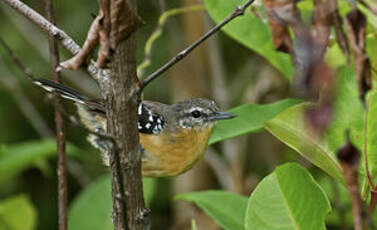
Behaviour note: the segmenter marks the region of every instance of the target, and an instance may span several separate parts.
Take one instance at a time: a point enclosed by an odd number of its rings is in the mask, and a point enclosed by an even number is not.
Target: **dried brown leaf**
[[[101,19],[101,15],[98,15],[94,20],[92,23],[87,35],[87,37],[82,48],[79,53],[78,53],[73,57],[61,63],[60,62],[60,67],[62,67],[66,69],[70,69],[75,70],[80,68],[81,67],[89,60],[92,53],[95,47],[97,46],[99,39],[98,33],[99,29],[99,23]]]
[[[293,49],[292,44],[292,40],[289,33],[288,27],[290,22],[294,21],[297,16],[297,11],[295,8],[295,4],[291,1],[284,1],[264,0],[264,4],[266,8],[269,24],[273,38],[276,50],[288,53],[292,53]]]
[[[355,73],[358,84],[359,94],[361,100],[365,103],[365,96],[367,92],[371,89],[371,69],[370,60],[367,54],[365,49],[366,43],[366,18],[364,14],[357,9],[355,9],[347,14],[346,19],[346,25],[348,32],[347,34],[352,52],[354,56]]]
[[[101,22],[100,20],[99,39],[99,48],[98,53],[97,64],[100,68],[104,68],[109,61],[110,59],[110,37],[109,39],[111,27],[110,12],[110,0],[101,0],[100,2],[100,6],[101,12],[103,16]]]

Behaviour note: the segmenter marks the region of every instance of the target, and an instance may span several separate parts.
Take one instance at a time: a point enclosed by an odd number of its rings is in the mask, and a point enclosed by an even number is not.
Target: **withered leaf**
[[[365,103],[365,96],[367,92],[371,89],[371,69],[370,60],[367,54],[365,49],[366,43],[366,18],[364,14],[360,11],[358,9],[354,9],[347,14],[346,19],[346,25],[348,32],[347,34],[352,52],[354,56],[355,73],[358,86],[360,99]]]

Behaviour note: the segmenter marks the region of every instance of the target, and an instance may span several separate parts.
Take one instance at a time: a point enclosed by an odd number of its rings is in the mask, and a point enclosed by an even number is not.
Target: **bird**
[[[192,168],[204,155],[211,134],[217,121],[225,119],[230,119],[236,117],[232,113],[221,111],[214,101],[202,98],[191,98],[169,105],[154,101],[144,100],[140,102],[137,110],[138,120],[138,126],[140,145],[142,168],[142,175],[145,177],[163,177],[176,176],[185,172]],[[72,88],[44,78],[36,78],[32,80],[34,84],[39,86],[48,91],[75,102],[77,109],[78,116],[81,122],[91,133],[88,134],[87,139],[93,146],[102,152],[102,159],[105,165],[109,166],[108,140],[102,137],[106,134],[106,115],[103,101],[90,98]]]

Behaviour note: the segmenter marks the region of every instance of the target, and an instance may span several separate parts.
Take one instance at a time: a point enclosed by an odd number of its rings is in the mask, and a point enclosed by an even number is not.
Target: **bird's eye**
[[[191,112],[191,115],[195,118],[199,118],[201,116],[201,112],[197,110],[195,110]]]

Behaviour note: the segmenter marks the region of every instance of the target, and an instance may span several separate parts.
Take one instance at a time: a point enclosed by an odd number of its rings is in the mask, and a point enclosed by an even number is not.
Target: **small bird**
[[[214,101],[198,98],[189,99],[170,105],[152,101],[142,101],[139,105],[137,113],[138,115],[138,126],[140,143],[141,147],[142,171],[143,176],[150,177],[162,177],[179,175],[192,168],[202,157],[205,152],[209,138],[217,121],[223,119],[229,119],[236,116],[231,113],[219,111],[218,107]],[[81,121],[86,128],[93,132],[102,135],[89,134],[87,140],[95,147],[101,150],[103,160],[105,165],[109,166],[108,141],[103,138],[106,133],[106,116],[104,106],[102,100],[94,100],[85,96],[73,89],[63,85],[46,79],[34,79],[32,82],[50,92],[56,93],[62,97],[75,101],[77,111]]]

